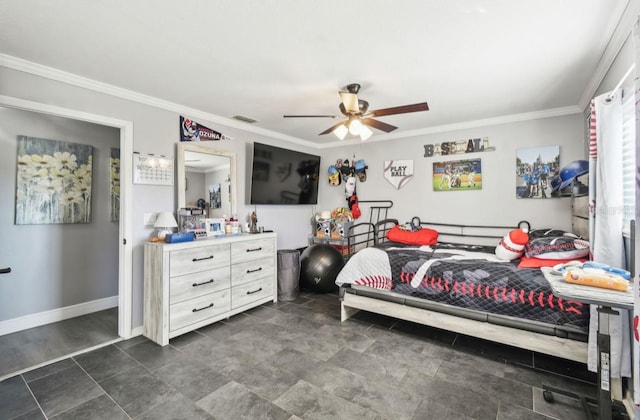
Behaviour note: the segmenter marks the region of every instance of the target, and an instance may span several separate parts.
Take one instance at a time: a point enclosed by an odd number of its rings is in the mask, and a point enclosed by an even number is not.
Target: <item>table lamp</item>
[[[172,228],[179,227],[174,216],[172,212],[159,212],[154,225],[154,227],[159,229],[157,233],[157,237],[162,240],[164,240],[167,234],[172,233]]]

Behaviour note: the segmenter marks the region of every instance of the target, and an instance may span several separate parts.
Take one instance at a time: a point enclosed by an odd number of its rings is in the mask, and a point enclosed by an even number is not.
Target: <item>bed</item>
[[[359,311],[364,310],[558,357],[583,363],[587,361],[589,307],[581,302],[565,300],[554,295],[543,271],[538,268],[518,268],[519,261],[501,261],[495,255],[495,248],[502,237],[515,227],[479,226],[417,222],[425,231],[430,229],[439,232],[437,242],[430,245],[408,244],[387,240],[387,233],[399,224],[397,220],[386,219],[370,225],[371,229],[366,235],[371,241],[359,249],[351,248],[352,254],[335,280],[340,289],[341,309],[341,320],[345,321]]]

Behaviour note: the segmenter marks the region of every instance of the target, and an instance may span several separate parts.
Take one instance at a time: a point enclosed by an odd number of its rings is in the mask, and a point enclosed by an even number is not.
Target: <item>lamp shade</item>
[[[341,125],[340,125],[333,131],[336,136],[341,140],[343,140],[348,132],[348,128],[343,124]]]
[[[160,228],[173,228],[178,226],[177,222],[175,218],[171,212],[159,212],[153,227]]]
[[[166,235],[172,233],[171,229],[178,226],[175,218],[171,212],[162,212],[158,214],[154,226],[159,229],[156,235],[159,239],[164,240],[166,237]]]
[[[363,125],[362,126],[360,130],[360,137],[362,141],[367,140],[372,134],[372,132],[367,126]]]
[[[349,133],[355,136],[359,135],[363,126],[359,119],[352,119],[349,124]]]

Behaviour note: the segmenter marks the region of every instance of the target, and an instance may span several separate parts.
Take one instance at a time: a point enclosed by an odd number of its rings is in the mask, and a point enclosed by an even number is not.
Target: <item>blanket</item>
[[[506,262],[495,257],[494,248],[480,245],[442,244],[431,246],[406,246],[388,241],[381,246],[363,249],[351,257],[336,279],[338,285],[352,284],[369,287],[474,310],[532,320],[565,327],[571,330],[586,332],[588,328],[589,311],[587,305],[577,301],[563,299],[555,295],[540,269],[518,269],[517,262]]]

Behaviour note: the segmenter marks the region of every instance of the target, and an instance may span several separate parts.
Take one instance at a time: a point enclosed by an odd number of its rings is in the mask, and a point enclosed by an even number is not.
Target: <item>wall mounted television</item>
[[[250,191],[250,204],[298,205],[311,204],[317,204],[320,162],[320,156],[277,147],[261,143],[255,142],[253,146],[253,158]]]

